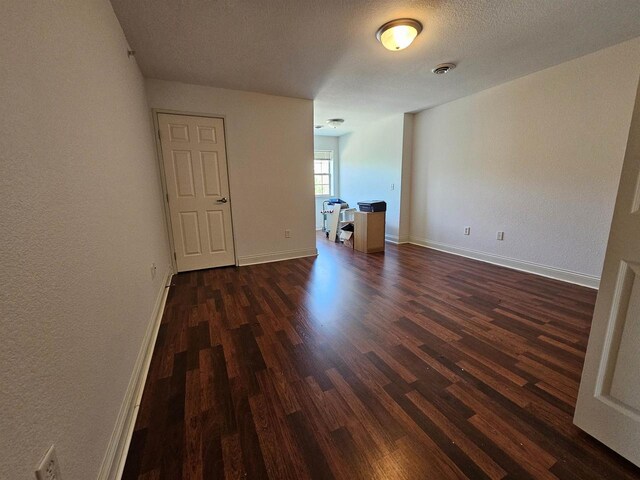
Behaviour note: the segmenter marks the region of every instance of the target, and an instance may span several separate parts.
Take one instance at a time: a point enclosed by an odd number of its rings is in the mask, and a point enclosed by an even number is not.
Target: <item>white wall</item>
[[[55,442],[64,479],[91,479],[96,477],[125,394],[142,341],[169,266],[169,258],[155,150],[143,81],[134,59],[127,58],[127,44],[108,0],[67,0],[63,2],[4,0],[0,20],[0,266],[0,411],[0,479],[33,480],[35,467],[50,445]],[[157,262],[159,273],[151,280],[150,263]]]
[[[600,274],[640,71],[640,38],[618,45],[420,113],[415,116],[410,235],[413,241],[476,256],[572,280],[595,285]],[[497,230],[505,231],[504,241],[496,241]],[[471,236],[463,236],[464,226],[471,226]]]
[[[334,175],[333,181],[334,185],[334,190],[332,195],[326,196],[315,196],[315,215],[316,229],[321,229],[323,224],[323,217],[321,213],[323,201],[331,197],[339,197],[339,150],[338,137],[332,136],[322,136],[316,135],[314,138],[314,150],[333,151]]]
[[[406,113],[404,116],[404,122],[402,142],[402,162],[401,175],[402,177],[400,199],[401,198],[398,242],[405,243],[409,241],[410,233],[411,195],[411,179],[413,159],[413,148],[414,114]]]
[[[387,239],[397,240],[400,232],[401,189],[402,175],[404,114],[398,114],[373,121],[363,128],[359,128],[352,133],[339,137],[340,157],[340,196],[355,208],[358,201],[369,200],[383,200],[387,202],[386,228]],[[390,188],[393,183],[394,189]]]
[[[237,255],[240,263],[245,264],[280,258],[312,255],[316,254],[315,243],[313,176],[313,101],[156,80],[146,80],[148,101],[152,108],[200,114],[225,116],[225,123],[232,212]],[[291,238],[284,238],[285,229],[291,230]]]

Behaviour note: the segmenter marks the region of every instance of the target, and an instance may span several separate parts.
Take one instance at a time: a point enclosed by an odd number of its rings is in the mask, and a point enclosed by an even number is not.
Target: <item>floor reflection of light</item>
[[[309,271],[305,273],[303,282],[299,287],[303,293],[302,300],[307,313],[309,323],[313,326],[313,330],[323,337],[321,342],[347,334],[354,328],[366,328],[368,322],[363,314],[377,294],[383,297],[385,293],[393,290],[398,282],[397,258],[386,262],[384,254],[366,254],[352,250],[340,244],[333,244],[323,237],[317,240],[319,256],[315,258]]]
[[[358,316],[358,312],[354,310],[358,305],[362,307],[362,301],[359,297],[364,294],[370,296],[368,292],[372,288],[382,292],[391,287],[395,282],[396,268],[389,268],[389,263],[384,261],[384,257],[377,254],[371,256],[351,250],[339,251],[340,248],[349,248],[338,244],[333,245],[327,240],[323,238],[318,241],[319,255],[314,261],[306,284],[301,286],[305,292],[304,305],[313,318],[309,319],[325,334],[330,335],[338,333],[341,328]],[[370,263],[378,267],[367,271],[367,279],[361,278],[353,266],[344,262],[350,262],[356,259]]]
[[[340,319],[345,316],[344,308],[348,308],[349,301],[348,282],[352,281],[338,262],[330,253],[326,252],[316,259],[312,268],[310,278],[306,287],[305,306],[313,316],[316,323],[325,328],[330,329],[340,324]],[[324,333],[332,333],[328,331]]]

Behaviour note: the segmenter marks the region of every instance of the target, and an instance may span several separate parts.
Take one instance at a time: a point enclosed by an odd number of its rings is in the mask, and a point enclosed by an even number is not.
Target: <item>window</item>
[[[329,151],[316,151],[314,157],[314,179],[315,195],[320,196],[324,195],[328,196],[333,193],[332,183],[333,169],[333,152]]]

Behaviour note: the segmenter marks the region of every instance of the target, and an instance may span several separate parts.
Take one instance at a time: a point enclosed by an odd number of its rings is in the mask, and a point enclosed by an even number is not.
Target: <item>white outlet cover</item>
[[[52,445],[42,459],[35,472],[37,480],[61,480],[61,477],[59,465],[54,445]]]

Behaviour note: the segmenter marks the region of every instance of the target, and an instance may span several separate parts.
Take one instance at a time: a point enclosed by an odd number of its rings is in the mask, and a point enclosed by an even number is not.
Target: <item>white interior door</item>
[[[187,271],[235,264],[234,248],[223,119],[218,118],[165,114],[157,114],[172,234],[178,271]]]
[[[607,250],[585,361],[574,420],[575,424],[635,464],[640,466],[640,91],[636,101]]]

